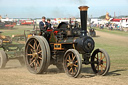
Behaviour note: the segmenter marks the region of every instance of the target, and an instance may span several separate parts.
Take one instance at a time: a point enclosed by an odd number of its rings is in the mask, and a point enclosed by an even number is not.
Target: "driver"
[[[48,27],[48,23],[44,20],[46,19],[43,15],[42,20],[39,24],[40,31],[46,31]]]
[[[42,20],[39,24],[40,30],[40,35],[44,36],[47,40],[48,42],[49,40],[50,34],[51,33],[47,32],[47,30],[49,26],[48,22],[45,21],[45,19],[46,19],[43,15]]]

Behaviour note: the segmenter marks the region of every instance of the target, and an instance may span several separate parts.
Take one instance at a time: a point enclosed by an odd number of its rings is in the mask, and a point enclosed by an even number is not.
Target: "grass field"
[[[93,28],[97,30],[97,31],[106,32],[112,34],[120,35],[123,36],[127,36],[128,38],[128,32],[121,31],[117,30],[108,30],[107,28],[101,29],[97,28]]]
[[[24,30],[32,30],[33,28],[33,26],[15,26],[14,28],[8,29],[0,29],[0,31],[4,32],[1,34],[8,36],[17,35],[17,34],[21,35],[19,34],[24,34]]]
[[[17,61],[11,61],[7,63],[6,69],[4,69],[0,70],[0,84],[5,85],[43,85],[41,84],[50,85],[65,85],[69,84],[80,85],[86,85],[84,84],[91,85],[128,85],[128,32],[118,31],[112,30],[112,31],[105,29],[104,30],[98,29],[96,27],[96,31],[97,37],[93,37],[93,38],[95,42],[95,49],[97,48],[101,48],[105,49],[108,53],[110,57],[111,63],[111,67],[109,72],[107,76],[94,76],[90,66],[91,65],[87,66],[83,65],[82,74],[85,77],[83,77],[76,79],[68,77],[65,73],[57,73],[57,69],[53,66],[52,65],[49,69],[50,72],[48,74],[40,75],[34,75],[28,72],[26,68],[21,68],[21,67]],[[1,31],[5,32],[2,34],[10,36],[16,34],[23,34],[25,29],[26,30],[29,29],[33,29],[33,27],[31,26],[15,26],[14,29],[9,30],[5,29],[0,29],[0,31]],[[7,82],[4,82],[5,81]]]

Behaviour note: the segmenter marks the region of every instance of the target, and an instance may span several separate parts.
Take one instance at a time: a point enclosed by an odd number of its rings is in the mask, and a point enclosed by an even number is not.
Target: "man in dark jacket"
[[[48,41],[49,41],[50,35],[49,31],[48,33],[47,31],[48,27],[48,23],[44,20],[47,18],[43,17],[42,16],[42,20],[39,24],[40,30],[40,35],[44,36],[47,40]]]
[[[43,15],[42,20],[39,24],[40,31],[46,31],[48,27],[48,23],[44,20],[46,19]]]
[[[51,29],[51,26],[50,19],[47,19],[48,27],[48,29]]]

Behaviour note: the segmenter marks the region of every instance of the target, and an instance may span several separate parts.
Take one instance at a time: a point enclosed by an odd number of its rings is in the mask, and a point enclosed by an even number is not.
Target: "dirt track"
[[[54,66],[50,66],[47,74],[36,75],[34,74],[29,73],[26,67],[21,67],[21,66],[17,60],[12,60],[8,62],[6,68],[4,69],[0,69],[0,85],[128,85],[128,75],[124,75],[122,70],[110,71],[108,75],[106,76],[98,76],[94,75],[90,67],[91,66],[87,66],[83,65],[82,73],[81,74],[79,78],[73,78],[69,77],[64,73],[59,73],[57,68]],[[111,41],[106,43],[110,43],[119,44],[116,42],[120,42],[123,44],[121,44],[123,47],[124,43],[128,43],[127,37],[119,36],[118,36],[111,34],[101,32],[97,32],[98,36],[101,36],[96,38],[96,39],[100,39],[98,40],[105,39],[107,42],[108,40]],[[128,71],[128,69],[126,70],[124,70],[124,71]],[[118,72],[120,73],[117,73]]]

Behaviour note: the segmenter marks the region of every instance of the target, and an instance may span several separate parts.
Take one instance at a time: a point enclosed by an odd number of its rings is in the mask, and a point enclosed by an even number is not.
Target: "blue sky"
[[[117,16],[122,15],[128,15],[128,0],[0,0],[0,15],[4,16],[3,17],[7,14],[9,18],[39,18],[43,16],[50,17],[79,17],[79,11],[78,7],[82,5],[86,5],[89,6],[88,15],[91,16],[96,17],[107,14],[106,13],[106,12],[110,12],[108,13],[113,16],[115,11]]]

